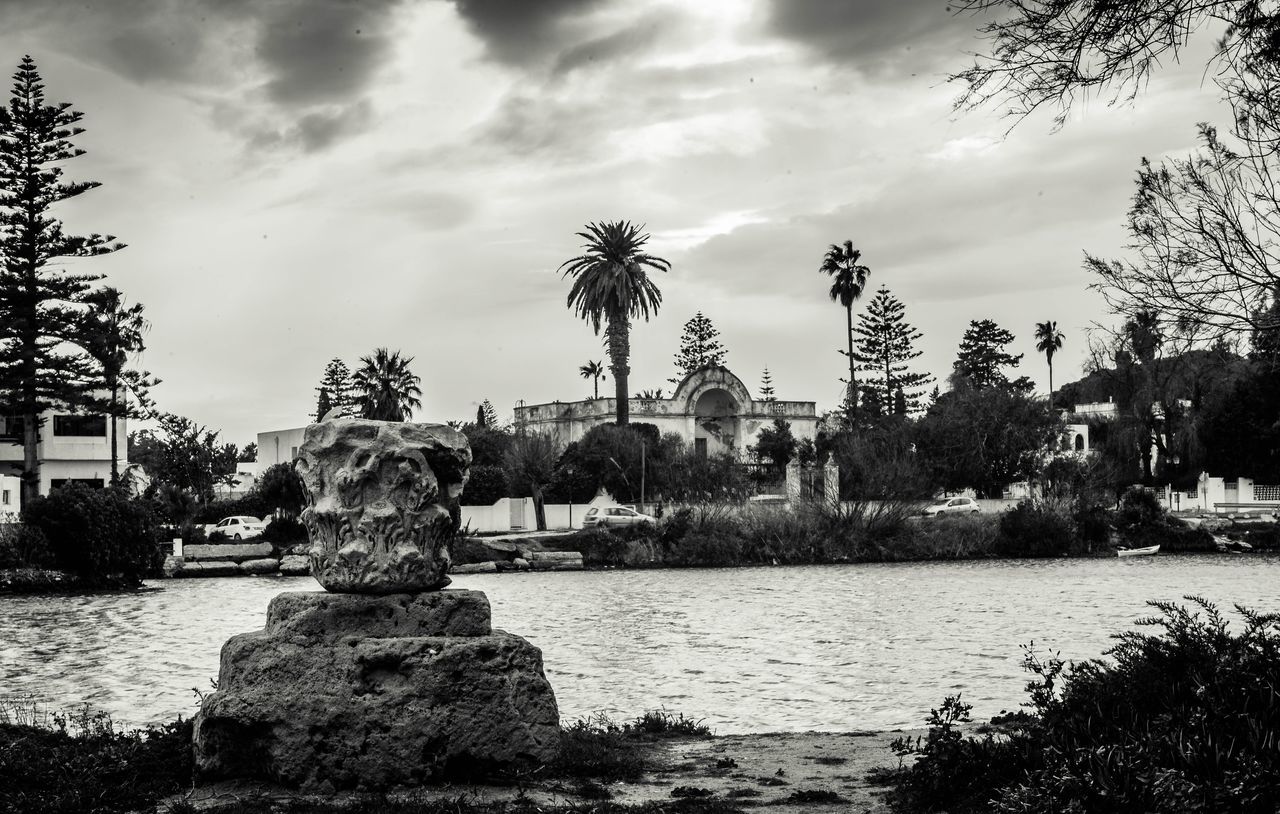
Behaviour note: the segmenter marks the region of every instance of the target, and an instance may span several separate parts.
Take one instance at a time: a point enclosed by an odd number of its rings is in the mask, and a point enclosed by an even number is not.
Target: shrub
[[[1017,557],[1051,557],[1068,555],[1076,548],[1076,539],[1071,520],[1048,508],[1029,501],[1022,501],[1016,507],[1004,513],[1000,521],[1000,537],[997,549],[1002,556]]]
[[[193,522],[200,524],[210,524],[215,523],[226,517],[242,515],[261,517],[271,514],[271,510],[260,494],[255,490],[239,498],[231,499],[215,500],[201,505],[196,511],[193,517]]]
[[[998,555],[1001,519],[991,515],[976,514],[929,517],[904,526],[900,533],[878,543],[874,548],[875,558],[888,561],[904,560],[965,559],[990,558]]]
[[[184,545],[195,545],[204,544],[209,541],[204,528],[202,525],[197,525],[191,522],[186,522],[180,526],[179,533]],[[222,538],[225,539],[225,533]]]
[[[26,524],[10,524],[0,528],[0,569],[25,568],[49,568],[55,564],[47,538],[40,529]]]
[[[191,787],[193,768],[190,721],[180,721],[125,733],[117,732],[107,715],[82,713],[73,716],[53,715],[54,728],[0,721],[0,805],[0,810],[38,814],[71,814],[75,812],[121,813],[152,809],[160,799]]]
[[[224,530],[220,529],[216,529],[207,535],[207,541],[210,543],[225,543],[230,539]]]
[[[1196,811],[1275,812],[1280,804],[1280,750],[1275,749],[1275,733],[1280,730],[1280,696],[1273,691],[1280,676],[1280,614],[1261,615],[1237,607],[1246,625],[1234,636],[1216,607],[1201,598],[1188,597],[1195,610],[1167,603],[1149,603],[1163,614],[1138,623],[1161,628],[1157,634],[1122,633],[1104,661],[1089,661],[1069,667],[1056,657],[1041,660],[1029,648],[1024,666],[1038,678],[1028,684],[1032,713],[1019,718],[1001,738],[960,738],[951,724],[967,719],[968,708],[951,699],[931,717],[928,743],[900,744],[899,754],[917,755],[915,765],[895,771],[895,804],[901,810],[1036,812],[1173,812]]]
[[[261,540],[277,545],[289,545],[309,540],[305,525],[299,520],[294,518],[281,516],[273,518],[268,522],[261,536]]]
[[[48,541],[55,565],[91,584],[137,584],[142,578],[158,571],[161,558],[155,542],[155,518],[149,505],[113,489],[92,489],[77,483],[54,490],[49,496],[34,499],[23,512],[24,521],[43,532]]]

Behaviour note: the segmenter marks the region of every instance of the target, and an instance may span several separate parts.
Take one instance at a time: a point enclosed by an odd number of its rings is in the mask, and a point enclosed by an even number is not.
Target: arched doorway
[[[736,400],[727,390],[715,388],[707,390],[698,396],[694,406],[694,439],[695,451],[704,456],[734,452],[738,435],[738,416],[740,409]]]

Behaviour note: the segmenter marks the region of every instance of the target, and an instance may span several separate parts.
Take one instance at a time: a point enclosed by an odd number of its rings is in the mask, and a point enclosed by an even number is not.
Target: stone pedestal
[[[222,649],[218,691],[205,698],[195,724],[196,771],[202,779],[260,779],[306,790],[360,789],[380,790],[491,770],[516,769],[552,760],[559,746],[558,710],[553,692],[543,673],[541,651],[520,637],[491,628],[488,599],[478,591],[449,590],[412,594],[366,595],[323,593],[285,593],[270,602],[265,630],[233,636]]]

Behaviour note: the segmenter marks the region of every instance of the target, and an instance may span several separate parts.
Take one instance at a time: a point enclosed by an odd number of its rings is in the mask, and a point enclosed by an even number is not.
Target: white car
[[[965,497],[952,497],[938,500],[924,509],[922,514],[926,516],[937,516],[947,514],[975,514],[981,512],[981,507],[973,498]]]
[[[228,539],[237,541],[259,536],[264,532],[265,525],[259,518],[252,516],[232,516],[223,519],[211,527],[206,527],[207,533],[211,534],[216,531],[224,533]]]
[[[607,506],[605,507],[591,507],[586,513],[583,520],[583,527],[602,526],[618,526],[635,525],[646,522],[655,524],[657,519],[621,506]]]

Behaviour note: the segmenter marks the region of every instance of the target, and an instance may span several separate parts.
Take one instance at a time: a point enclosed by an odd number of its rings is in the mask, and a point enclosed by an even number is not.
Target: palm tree
[[[852,305],[862,296],[870,273],[868,266],[858,264],[861,252],[854,248],[850,240],[846,240],[842,246],[831,244],[818,271],[834,278],[829,292],[831,299],[839,302],[846,308],[847,322],[849,377],[847,405],[851,425],[856,412],[856,396],[857,390],[853,344]]]
[[[151,404],[148,389],[160,383],[145,371],[127,368],[129,356],[144,351],[143,334],[151,327],[143,315],[144,307],[139,302],[126,307],[121,292],[111,287],[104,287],[86,294],[84,302],[91,307],[85,314],[83,341],[85,350],[98,364],[108,397],[106,410],[110,423],[110,481],[113,486],[120,484],[117,421],[121,417],[133,418],[142,417]],[[138,406],[130,406],[128,397],[131,392]]]
[[[353,384],[357,393],[355,401],[361,418],[388,421],[406,421],[413,410],[421,407],[420,379],[410,371],[409,366],[414,357],[402,358],[398,351],[390,352],[385,348],[378,348],[372,356],[361,357],[360,366],[353,375]]]
[[[668,271],[671,265],[667,260],[642,252],[650,236],[642,233],[643,225],[637,226],[627,221],[600,223],[590,223],[577,235],[587,241],[584,245],[586,253],[561,264],[562,276],[574,278],[566,303],[577,315],[589,322],[598,336],[603,322],[611,362],[610,369],[614,377],[617,407],[616,424],[627,425],[629,417],[627,391],[629,372],[629,340],[630,320],[638,315],[648,320],[651,312],[656,312],[661,303],[661,292],[648,276],[648,270]]]
[[[590,361],[579,368],[580,374],[584,379],[589,378],[593,378],[594,399],[598,399],[598,383],[600,378],[604,377],[604,368],[601,361]]]
[[[1053,409],[1053,395],[1054,391],[1053,384],[1052,360],[1055,353],[1062,347],[1064,335],[1057,328],[1056,321],[1047,321],[1036,324],[1037,351],[1045,353],[1049,369],[1049,401],[1050,409]]]

